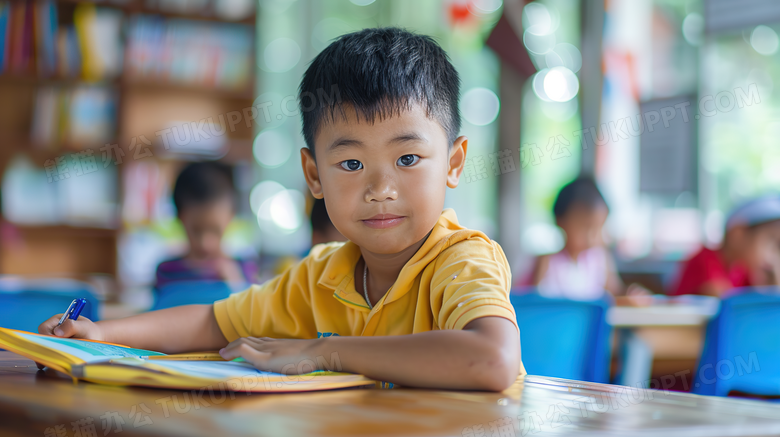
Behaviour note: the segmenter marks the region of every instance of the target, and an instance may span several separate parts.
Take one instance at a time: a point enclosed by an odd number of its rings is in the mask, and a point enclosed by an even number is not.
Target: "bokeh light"
[[[254,214],[258,213],[260,207],[264,202],[285,189],[280,183],[272,180],[265,180],[254,186],[250,192],[249,200],[251,209]]]
[[[255,158],[260,165],[267,168],[275,168],[280,166],[287,162],[291,155],[293,147],[293,139],[287,134],[279,130],[271,129],[260,132],[256,137],[253,144],[253,153]]]
[[[541,3],[533,2],[524,7],[522,20],[524,29],[523,42],[527,50],[533,54],[542,55],[546,54],[554,49],[556,42],[555,32],[559,22],[551,9]]]
[[[553,49],[545,54],[545,62],[547,68],[559,67],[564,67],[575,73],[581,69],[582,63],[582,57],[580,51],[574,45],[567,43],[560,43],[555,45]]]
[[[466,121],[477,126],[484,126],[490,124],[497,118],[500,108],[500,103],[496,93],[486,88],[478,87],[473,88],[466,92],[461,100],[461,112]]]
[[[305,199],[303,195],[299,190],[289,189],[275,195],[270,201],[270,211],[272,220],[276,226],[287,231],[292,231],[296,230],[302,225],[303,221],[305,205]]]
[[[297,65],[301,57],[301,49],[295,41],[289,38],[283,37],[274,40],[267,45],[264,51],[264,59],[266,68],[272,72],[281,73],[289,71]]]
[[[470,6],[474,12],[481,15],[488,14],[492,13],[498,10],[503,4],[503,0],[473,0],[470,4]]]
[[[777,52],[780,42],[777,34],[772,28],[763,25],[759,25],[751,32],[750,43],[754,50],[760,54],[767,56],[771,55]]]
[[[555,67],[548,70],[543,81],[544,92],[549,99],[556,102],[565,102],[576,96],[579,90],[579,84],[576,75],[570,70],[564,67]]]
[[[287,234],[297,230],[303,225],[305,214],[305,199],[303,195],[300,191],[293,189],[283,189],[270,197],[265,199],[258,208],[257,213],[258,224],[263,232],[274,233],[280,233]]]
[[[529,29],[524,32],[523,38],[523,42],[527,50],[533,54],[543,55],[548,53],[555,48],[556,40],[554,33],[540,34],[534,33],[533,29]]]
[[[543,101],[548,102],[552,101],[547,95],[544,89],[544,79],[546,75],[549,70],[545,68],[536,73],[532,78],[532,89],[534,93],[537,97]]]
[[[682,25],[682,32],[683,36],[688,43],[692,45],[697,46],[701,44],[704,31],[704,19],[699,13],[689,13],[684,19]]]
[[[557,29],[560,22],[560,18],[555,10],[552,6],[536,2],[531,2],[523,8],[522,20],[523,28],[530,30],[537,35],[542,35],[554,33]]]

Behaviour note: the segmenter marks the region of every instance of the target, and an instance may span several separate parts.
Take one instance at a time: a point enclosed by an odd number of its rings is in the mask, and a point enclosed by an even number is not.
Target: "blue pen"
[[[80,314],[88,301],[84,298],[78,298],[73,300],[66,311],[61,318],[57,326],[59,326],[67,319],[77,320]]]

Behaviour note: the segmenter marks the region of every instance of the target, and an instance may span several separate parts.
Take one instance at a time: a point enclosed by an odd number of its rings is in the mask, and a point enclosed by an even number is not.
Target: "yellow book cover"
[[[77,379],[97,383],[115,385],[131,385],[164,388],[193,389],[207,388],[241,392],[287,392],[310,391],[375,385],[374,381],[360,375],[332,372],[315,372],[298,375],[288,375],[260,370],[244,361],[218,361],[213,353],[206,352],[173,356],[154,351],[131,348],[126,346],[90,340],[63,338],[4,328],[0,328],[0,347],[26,357]]]

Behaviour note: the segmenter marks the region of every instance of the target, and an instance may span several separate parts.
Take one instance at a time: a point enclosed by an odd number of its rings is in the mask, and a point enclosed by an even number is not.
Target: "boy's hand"
[[[104,340],[102,331],[100,327],[89,319],[83,316],[79,316],[78,320],[66,319],[61,325],[57,326],[63,314],[57,314],[39,325],[38,330],[39,334],[52,335],[67,338],[79,338],[102,341]]]
[[[89,319],[83,316],[79,316],[78,320],[66,319],[61,325],[57,326],[63,314],[57,314],[39,325],[38,330],[39,334],[52,335],[67,338],[79,338],[103,341],[104,339],[103,333],[100,327]],[[36,363],[41,370],[44,366]]]
[[[245,337],[235,340],[219,351],[221,356],[227,360],[231,360],[240,357],[259,369],[289,375],[308,373],[317,370],[339,370],[337,369],[318,369],[315,350],[318,340],[283,339]]]

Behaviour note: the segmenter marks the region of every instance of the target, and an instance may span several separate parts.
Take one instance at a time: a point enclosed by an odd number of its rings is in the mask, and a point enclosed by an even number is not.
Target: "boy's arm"
[[[76,321],[68,319],[58,329],[57,327],[61,314],[56,315],[41,324],[38,329],[39,333],[64,337],[84,338],[125,345],[137,348],[169,353],[216,350],[225,346],[229,343],[220,330],[214,315],[213,305],[187,305],[156,311],[149,312],[121,319],[93,322],[83,316]]]
[[[520,338],[516,327],[510,320],[500,317],[482,317],[469,322],[462,330],[440,330],[408,335],[377,337],[333,337],[311,340],[291,340],[260,338],[242,338],[233,342],[220,352],[225,359],[241,357],[261,369],[290,374],[310,372],[313,366],[320,370],[337,370],[362,374],[375,380],[391,382],[407,386],[469,390],[501,391],[509,387],[518,377],[520,366]]]

